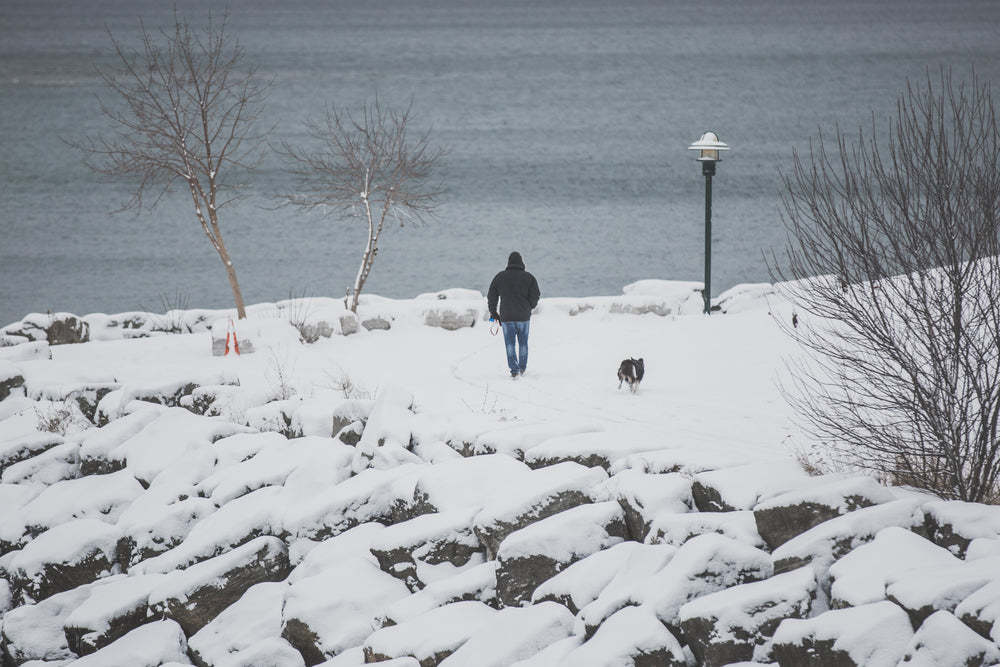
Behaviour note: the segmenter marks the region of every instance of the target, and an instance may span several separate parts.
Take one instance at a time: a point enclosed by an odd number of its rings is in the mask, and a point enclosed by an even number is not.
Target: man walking
[[[496,275],[491,282],[488,293],[488,307],[491,317],[501,323],[506,349],[508,365],[512,379],[525,373],[528,356],[528,345],[529,323],[531,312],[539,302],[540,292],[535,276],[525,270],[525,265],[519,252],[513,252],[509,255],[507,268]]]

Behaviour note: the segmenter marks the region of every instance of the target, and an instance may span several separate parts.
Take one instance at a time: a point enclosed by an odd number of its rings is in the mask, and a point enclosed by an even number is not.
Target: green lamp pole
[[[711,310],[711,219],[712,179],[716,171],[716,163],[721,161],[720,151],[731,150],[726,144],[720,141],[718,137],[714,132],[708,131],[703,134],[700,139],[689,146],[689,150],[699,150],[698,161],[702,162],[702,172],[705,177],[705,252],[704,275],[704,313],[710,314]]]

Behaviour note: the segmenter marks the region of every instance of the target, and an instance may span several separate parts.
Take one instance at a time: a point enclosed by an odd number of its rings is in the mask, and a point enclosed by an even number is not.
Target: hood
[[[518,269],[525,270],[525,265],[521,256],[519,252],[512,252],[509,256],[507,266],[508,269]]]

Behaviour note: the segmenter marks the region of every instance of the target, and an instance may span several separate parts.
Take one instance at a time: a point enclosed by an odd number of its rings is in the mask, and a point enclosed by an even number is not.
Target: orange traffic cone
[[[240,355],[238,339],[232,317],[229,320],[227,331],[226,345],[225,349],[224,356],[228,355],[230,351],[230,337],[232,337],[235,353],[236,355]]]

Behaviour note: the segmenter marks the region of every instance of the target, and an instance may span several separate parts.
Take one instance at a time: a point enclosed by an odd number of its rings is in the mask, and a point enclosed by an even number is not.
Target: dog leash
[[[498,319],[490,318],[491,324],[490,333],[494,336],[498,335],[500,328],[500,323]]]

